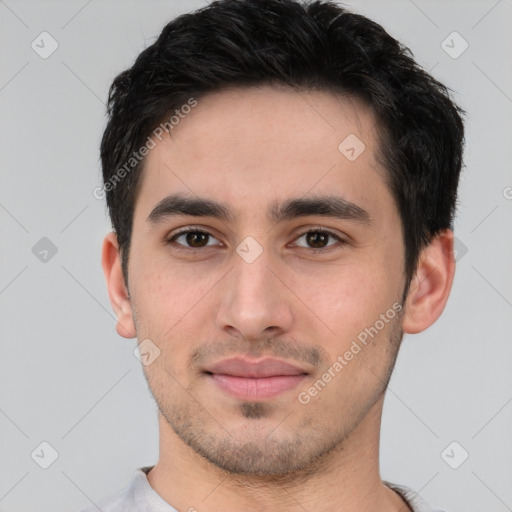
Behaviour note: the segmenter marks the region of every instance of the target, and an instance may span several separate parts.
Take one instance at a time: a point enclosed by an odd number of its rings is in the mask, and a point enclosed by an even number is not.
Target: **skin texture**
[[[453,233],[446,229],[423,251],[405,305],[349,362],[306,405],[298,400],[349,348],[358,335],[401,301],[406,282],[403,274],[404,250],[398,210],[384,180],[385,170],[377,163],[377,125],[371,110],[355,99],[325,92],[299,92],[268,86],[226,90],[205,96],[185,119],[148,154],[136,203],[126,289],[115,233],[109,233],[104,240],[102,261],[111,301],[118,318],[117,333],[126,338],[150,339],[160,350],[160,356],[143,370],[159,409],[160,459],[148,476],[151,486],[178,510],[218,511],[223,510],[408,511],[406,503],[382,483],[379,473],[379,435],[384,393],[394,365],[403,333],[419,333],[435,322],[445,307],[454,277]],[[250,358],[275,357],[297,365],[309,374],[295,388],[264,400],[241,400],[223,392],[202,370],[224,358],[238,355]],[[334,194],[354,203],[370,213],[370,223],[312,215],[273,223],[265,215],[273,201]],[[206,217],[177,216],[150,223],[146,218],[159,201],[173,193],[217,200],[233,210],[233,222]],[[329,230],[346,242],[331,237],[324,243],[330,251],[316,255],[305,232],[311,228]],[[359,158],[351,162],[337,148],[349,134],[355,134],[366,146]],[[191,226],[213,235],[191,249],[185,235],[169,244],[179,228]],[[257,241],[263,252],[250,264],[235,251],[248,235]]]

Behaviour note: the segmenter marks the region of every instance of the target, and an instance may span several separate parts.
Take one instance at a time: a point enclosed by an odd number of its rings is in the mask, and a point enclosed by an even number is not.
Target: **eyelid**
[[[295,237],[293,241],[296,242],[297,240],[310,233],[321,233],[326,234],[331,237],[335,239],[337,243],[330,244],[325,247],[316,249],[307,247],[297,246],[301,249],[306,250],[309,252],[318,253],[327,252],[339,249],[343,246],[349,244],[347,237],[344,237],[331,229],[320,226],[314,226],[301,231]]]
[[[181,235],[186,234],[190,232],[198,232],[209,235],[211,237],[217,239],[215,235],[210,231],[210,228],[206,228],[199,226],[190,225],[173,232],[172,234],[165,237],[165,243],[173,243],[173,240]],[[212,247],[210,246],[206,246],[203,248],[196,248],[184,246],[181,244],[176,244],[185,249],[190,249],[194,250],[203,249],[207,247]],[[219,243],[222,244],[222,242]]]

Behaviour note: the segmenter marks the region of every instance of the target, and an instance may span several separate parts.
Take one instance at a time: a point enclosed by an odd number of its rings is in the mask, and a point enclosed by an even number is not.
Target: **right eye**
[[[216,240],[211,233],[195,228],[186,228],[174,234],[172,237],[168,239],[167,243],[172,244],[176,244],[184,247],[177,247],[178,250],[200,249],[206,247],[217,244],[212,244],[208,243],[210,237]]]

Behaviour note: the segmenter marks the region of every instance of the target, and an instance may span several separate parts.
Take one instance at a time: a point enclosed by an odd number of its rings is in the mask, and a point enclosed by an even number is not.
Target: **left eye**
[[[314,250],[324,250],[332,245],[337,241],[342,242],[341,238],[334,234],[328,231],[313,229],[299,236],[296,240],[298,240],[305,237],[306,242],[309,246],[298,245],[302,247],[310,248]],[[327,244],[329,237],[336,239],[333,243]]]

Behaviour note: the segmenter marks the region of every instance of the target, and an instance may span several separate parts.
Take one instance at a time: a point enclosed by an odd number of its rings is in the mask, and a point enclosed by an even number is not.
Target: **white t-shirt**
[[[124,488],[114,495],[82,510],[79,512],[98,512],[98,508],[103,512],[179,512],[165,501],[150,485],[147,479],[147,473],[151,470],[153,466],[145,466],[147,467],[138,468],[134,473],[128,486]],[[400,494],[414,512],[442,512],[444,511],[432,509],[416,492],[405,486],[384,482],[389,487]]]

